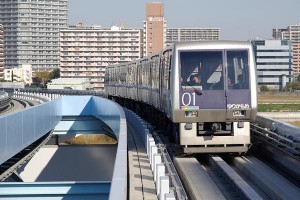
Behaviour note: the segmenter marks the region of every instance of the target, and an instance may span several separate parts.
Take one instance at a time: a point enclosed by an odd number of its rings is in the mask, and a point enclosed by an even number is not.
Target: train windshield
[[[225,50],[226,57],[228,70],[227,76],[224,81],[224,70],[223,55],[224,55],[222,50],[218,50],[216,51],[186,51],[180,52],[181,79],[181,83],[182,89],[187,89],[187,90],[196,88],[202,90],[223,90],[227,87],[232,90],[241,89],[249,89],[249,80],[248,57],[248,50]]]
[[[196,51],[182,52],[180,53],[181,75],[181,85],[183,89],[187,89],[190,87],[196,88],[204,90],[224,90],[223,71],[223,54],[221,50],[219,51]]]
[[[231,90],[249,89],[249,76],[248,55],[248,50],[230,51],[228,50],[226,53],[227,61],[227,65],[228,71],[227,75],[228,85],[228,89]]]

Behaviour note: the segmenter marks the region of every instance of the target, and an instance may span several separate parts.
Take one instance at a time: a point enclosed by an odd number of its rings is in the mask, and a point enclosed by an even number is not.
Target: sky
[[[220,28],[220,39],[225,40],[249,40],[258,38],[268,39],[272,38],[272,28],[286,28],[290,25],[300,24],[300,0],[155,0],[157,1],[146,0],[69,0],[69,25],[75,25],[80,21],[87,25],[99,25],[103,27],[108,28],[114,25],[119,26],[123,23],[126,28],[142,28],[145,17],[145,6],[146,2],[164,2],[165,19],[167,23],[167,28]]]

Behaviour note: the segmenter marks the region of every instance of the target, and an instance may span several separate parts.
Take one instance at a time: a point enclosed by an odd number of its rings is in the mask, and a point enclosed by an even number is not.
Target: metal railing
[[[280,149],[285,152],[291,156],[295,157],[296,156],[299,160],[300,154],[300,143],[294,141],[286,137],[272,131],[271,131],[267,128],[265,128],[253,123],[250,124],[250,125],[252,136],[265,140],[263,141],[275,147]]]

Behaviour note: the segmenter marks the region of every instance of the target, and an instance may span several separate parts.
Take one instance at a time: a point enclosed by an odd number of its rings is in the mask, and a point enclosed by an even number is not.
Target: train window
[[[192,87],[197,86],[201,86],[200,89],[207,90],[224,90],[223,69],[223,55],[221,50],[219,51],[196,51],[182,52],[180,53],[181,75],[181,85],[184,86],[183,89],[194,89]]]
[[[127,66],[123,65],[118,67],[120,68],[120,82],[121,84],[125,84],[126,80],[126,68],[125,67]]]
[[[164,71],[163,88],[166,90],[170,89],[169,88],[169,77],[170,73],[169,73],[171,61],[170,58],[171,55],[169,50],[163,53],[162,62],[162,70]]]
[[[105,84],[109,84],[110,82],[110,76],[111,78],[110,73],[110,69],[106,69],[105,80]]]
[[[132,64],[131,63],[128,65],[127,66],[126,81],[126,82],[128,85],[132,83],[131,77],[132,78],[131,76],[132,72]]]
[[[227,56],[227,61],[228,75],[227,79],[228,85],[228,89],[236,90],[237,89],[249,89],[249,77],[248,56],[248,51],[246,50],[240,50],[232,51],[232,50],[226,52]]]

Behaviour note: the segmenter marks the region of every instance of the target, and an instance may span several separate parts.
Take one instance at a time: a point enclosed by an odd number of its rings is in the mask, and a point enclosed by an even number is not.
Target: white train
[[[172,128],[172,136],[176,143],[182,146],[185,153],[202,153],[235,152],[242,153],[248,150],[250,143],[250,121],[256,119],[257,105],[257,93],[256,70],[254,55],[251,43],[234,41],[202,41],[198,42],[177,43],[159,53],[132,62],[109,66],[106,68],[105,89],[107,94],[121,102],[125,101],[145,106],[145,110],[159,110],[169,119],[169,124]],[[160,112],[148,112],[155,118],[159,116],[153,116]]]

